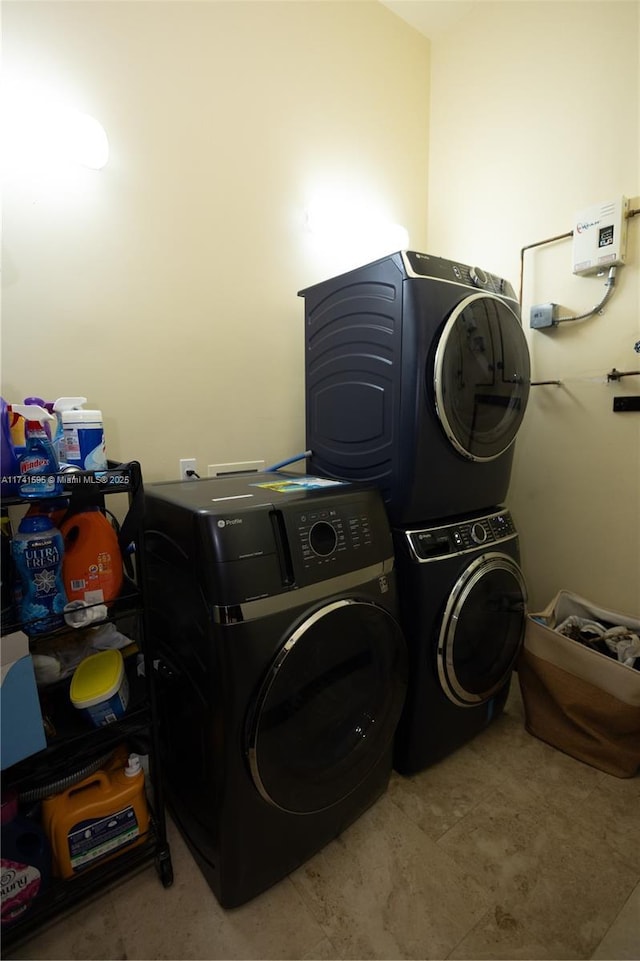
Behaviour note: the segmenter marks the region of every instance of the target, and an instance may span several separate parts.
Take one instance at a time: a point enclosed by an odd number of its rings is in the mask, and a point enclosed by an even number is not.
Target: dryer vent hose
[[[69,787],[87,777],[106,764],[114,752],[111,750],[96,760],[84,766],[73,773],[60,779],[39,787],[19,793],[19,801],[25,803],[38,801],[53,794],[59,793],[65,790]]]

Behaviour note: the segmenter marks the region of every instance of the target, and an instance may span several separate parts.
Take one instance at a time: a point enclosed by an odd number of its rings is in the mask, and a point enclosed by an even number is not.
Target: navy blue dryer
[[[472,513],[504,502],[510,479],[515,439],[524,415],[530,387],[529,355],[514,291],[508,281],[480,269],[413,251],[401,251],[301,291],[305,304],[306,448],[312,451],[307,470],[325,476],[373,483],[381,489],[391,521],[397,525]]]

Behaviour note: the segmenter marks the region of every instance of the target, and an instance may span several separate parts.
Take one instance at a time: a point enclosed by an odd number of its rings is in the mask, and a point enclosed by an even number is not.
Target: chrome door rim
[[[278,803],[266,787],[260,773],[257,746],[260,716],[272,686],[288,657],[301,639],[316,623],[329,614],[352,605],[369,607],[393,620],[391,613],[371,600],[356,598],[343,598],[324,605],[303,620],[282,646],[271,665],[254,702],[254,712],[248,742],[248,760],[252,778],[256,787],[263,799],[273,806],[289,814],[294,813],[302,816],[328,809],[341,802],[360,786],[366,775],[356,784],[343,794],[337,796],[329,803],[312,811],[294,811]],[[393,732],[390,732],[389,741],[393,736]]]
[[[494,460],[503,455],[515,442],[517,431],[508,443],[499,451],[495,454],[485,457],[473,454],[462,445],[456,436],[446,413],[446,406],[443,394],[443,373],[444,357],[449,337],[461,313],[472,303],[478,300],[489,299],[501,304],[512,315],[517,327],[525,338],[516,312],[501,298],[488,292],[479,292],[467,297],[455,307],[444,328],[437,345],[434,364],[434,384],[436,413],[449,440],[457,451],[468,460],[479,462],[486,462]]]
[[[461,611],[471,592],[483,577],[496,570],[503,570],[512,575],[517,583],[524,601],[526,601],[526,587],[520,567],[514,559],[505,554],[496,552],[481,555],[464,570],[454,585],[449,596],[442,620],[437,647],[437,663],[439,680],[443,691],[448,699],[461,706],[474,706],[490,699],[506,682],[513,668],[521,646],[522,636],[502,677],[481,695],[471,694],[458,683],[454,667],[453,658],[454,637]],[[523,632],[525,622],[523,613]]]

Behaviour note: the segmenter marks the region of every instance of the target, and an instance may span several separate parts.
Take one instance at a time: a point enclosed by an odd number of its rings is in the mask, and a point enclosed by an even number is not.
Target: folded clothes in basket
[[[627,627],[622,625],[612,626],[593,620],[575,615],[570,615],[554,629],[560,633],[610,656],[615,657],[623,664],[640,670],[640,637]]]

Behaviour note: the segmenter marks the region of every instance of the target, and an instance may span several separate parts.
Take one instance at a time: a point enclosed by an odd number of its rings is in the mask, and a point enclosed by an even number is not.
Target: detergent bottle
[[[107,470],[107,462],[102,415],[101,410],[86,410],[82,407],[88,400],[83,397],[61,397],[54,402],[53,410],[60,415],[62,430],[62,444],[65,462],[82,470]]]
[[[15,569],[21,582],[20,616],[25,632],[30,636],[54,630],[64,624],[64,608],[67,602],[62,576],[64,546],[62,534],[45,515],[24,516],[13,539],[11,546]]]
[[[89,506],[65,518],[60,529],[64,542],[64,553],[62,576],[68,601],[82,601],[87,605],[107,603],[118,597],[123,581],[123,563],[116,532],[98,506]]]
[[[139,756],[130,754],[122,744],[105,766],[67,789],[43,800],[42,809],[43,825],[52,846],[54,874],[58,877],[68,878],[118,854],[122,850],[142,843],[148,834],[150,817],[145,794],[144,775]]]
[[[11,405],[12,411],[23,416],[25,420],[25,449],[17,456],[19,483],[18,494],[25,499],[47,496],[55,496],[62,493],[62,485],[56,475],[59,470],[59,464],[50,439],[45,430],[45,422],[56,419],[48,411],[38,405]]]
[[[37,822],[19,813],[17,796],[12,790],[2,796],[1,819],[1,921],[3,929],[23,916],[30,908],[37,897],[43,893],[49,883],[51,875],[51,850],[45,832]]]

